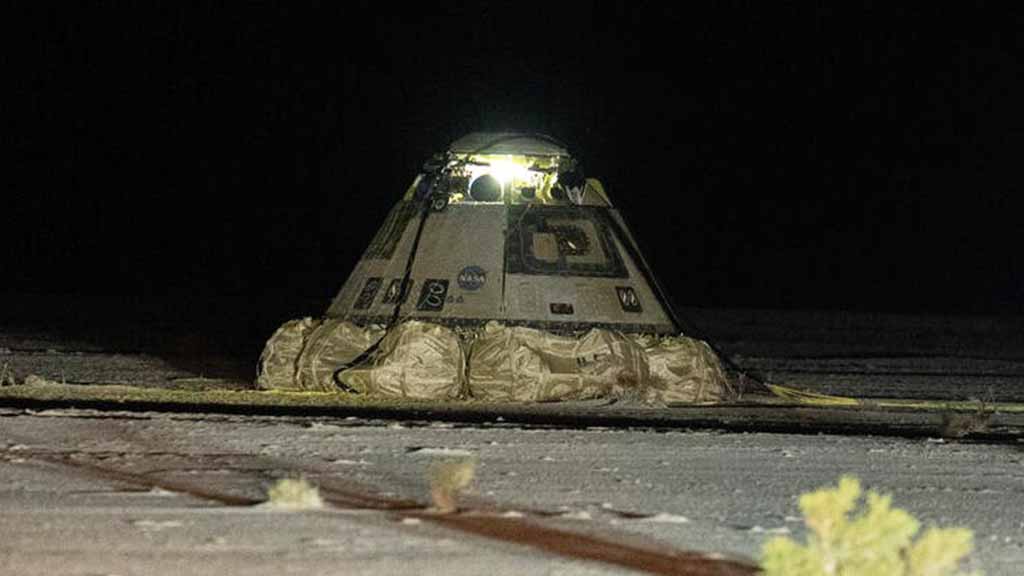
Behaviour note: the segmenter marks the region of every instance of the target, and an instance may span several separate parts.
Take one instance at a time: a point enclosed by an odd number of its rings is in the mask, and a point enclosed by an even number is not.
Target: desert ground
[[[532,408],[312,409],[184,407],[52,399],[29,402],[20,393],[30,376],[57,389],[128,386],[179,391],[219,388],[239,391],[251,386],[260,345],[279,321],[319,311],[321,303],[227,303],[197,299],[155,305],[143,298],[125,299],[7,296],[0,313],[0,419],[0,573],[97,575],[172,574],[751,574],[765,540],[775,536],[805,537],[797,496],[851,473],[928,525],[969,527],[976,537],[968,566],[991,575],[1020,575],[1024,561],[1024,445],[1019,414],[999,410],[1024,402],[1024,317],[793,311],[686,309],[684,315],[738,364],[781,384],[815,392],[868,399],[905,398],[976,407],[989,420],[965,434],[943,434],[944,413],[878,413],[861,429],[849,414],[819,409],[731,412],[705,408],[622,406],[598,402]],[[269,489],[284,478],[303,478],[319,489],[322,507],[294,511],[267,503]],[[473,477],[463,489],[444,492],[437,467],[454,466]],[[439,490],[454,501],[455,512],[439,513]]]

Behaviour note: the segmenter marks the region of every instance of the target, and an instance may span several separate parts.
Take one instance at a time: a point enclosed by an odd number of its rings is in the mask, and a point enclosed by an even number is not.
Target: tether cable
[[[384,333],[376,342],[352,360],[338,368],[332,373],[332,381],[341,389],[348,392],[357,392],[339,379],[342,372],[366,363],[379,348],[385,337],[398,321],[403,303],[411,296],[411,288],[410,283],[412,270],[426,221],[431,211],[431,206],[435,196],[435,185],[439,179],[439,175],[434,175],[430,187],[430,191],[421,199],[420,219],[406,263],[404,273],[399,285],[397,298],[393,312],[388,322],[385,326]]]

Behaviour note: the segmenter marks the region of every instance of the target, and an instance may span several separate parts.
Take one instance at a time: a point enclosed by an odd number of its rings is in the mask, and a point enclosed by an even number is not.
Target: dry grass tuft
[[[471,484],[475,477],[476,459],[472,457],[464,459],[436,462],[431,465],[429,473],[430,477],[431,493],[434,511],[439,513],[446,514],[457,511],[458,507],[457,499],[459,493]]]
[[[323,502],[319,494],[317,487],[311,484],[303,478],[290,478],[277,481],[268,491],[268,499],[264,504],[270,507],[291,510],[301,510],[318,509],[323,507]]]

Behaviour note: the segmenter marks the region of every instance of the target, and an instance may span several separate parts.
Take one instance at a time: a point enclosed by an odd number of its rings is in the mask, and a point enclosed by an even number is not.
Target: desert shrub
[[[277,481],[268,491],[266,505],[270,507],[291,510],[305,510],[322,508],[323,504],[318,488],[302,478],[288,478]]]
[[[928,528],[915,542],[921,524],[908,513],[891,505],[891,496],[868,491],[865,510],[856,511],[862,493],[860,483],[855,477],[843,476],[835,488],[824,488],[801,496],[799,504],[809,531],[806,544],[801,544],[787,537],[777,537],[765,542],[762,552],[762,566],[765,576],[958,576],[964,574],[957,571],[962,559],[972,550],[973,532],[963,528]]]

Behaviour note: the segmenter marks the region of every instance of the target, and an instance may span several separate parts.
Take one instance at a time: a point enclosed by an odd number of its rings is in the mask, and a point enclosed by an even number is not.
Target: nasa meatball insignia
[[[468,266],[461,270],[457,278],[457,282],[460,288],[471,291],[476,291],[483,287],[486,281],[486,271],[478,266]]]

